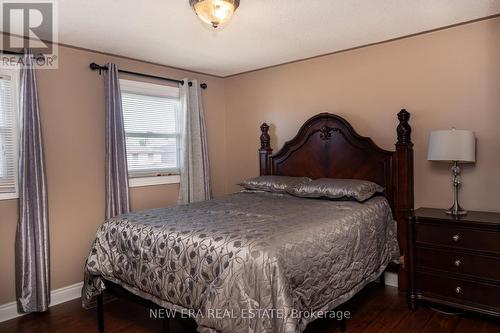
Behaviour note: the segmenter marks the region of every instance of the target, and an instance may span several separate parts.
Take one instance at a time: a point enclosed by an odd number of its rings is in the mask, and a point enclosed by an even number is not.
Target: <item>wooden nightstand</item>
[[[409,226],[409,268],[410,272],[409,291],[408,295],[410,309],[416,309],[418,301],[423,300],[500,317],[500,213],[476,212],[469,212],[468,215],[457,218],[445,214],[444,210],[440,209],[420,208],[415,211]]]

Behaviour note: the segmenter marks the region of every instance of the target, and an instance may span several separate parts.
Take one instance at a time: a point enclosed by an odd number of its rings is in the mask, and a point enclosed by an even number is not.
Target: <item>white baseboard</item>
[[[385,281],[385,285],[395,287],[397,288],[398,286],[398,274],[393,272],[385,272],[384,275]]]
[[[52,306],[66,302],[71,300],[76,299],[81,297],[81,290],[83,286],[83,281],[75,284],[51,291],[51,301],[50,306]],[[6,304],[0,305],[0,322],[6,321],[20,316],[25,315],[17,312],[17,306],[16,302],[12,302]]]

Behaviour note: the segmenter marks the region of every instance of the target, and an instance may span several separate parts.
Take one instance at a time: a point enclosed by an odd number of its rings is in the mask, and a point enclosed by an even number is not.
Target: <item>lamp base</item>
[[[467,215],[468,212],[465,210],[460,210],[455,212],[455,211],[450,210],[446,210],[445,213],[449,215],[458,216],[463,216]]]
[[[462,209],[458,203],[459,202],[455,202],[453,206],[446,210],[445,211],[446,214],[456,216],[463,216],[468,214],[467,210]]]
[[[458,198],[459,197],[458,190],[461,183],[460,174],[460,168],[457,161],[454,161],[451,170],[453,177],[453,204],[451,208],[445,211],[447,215],[458,216],[463,216],[467,214],[467,211],[461,208]]]

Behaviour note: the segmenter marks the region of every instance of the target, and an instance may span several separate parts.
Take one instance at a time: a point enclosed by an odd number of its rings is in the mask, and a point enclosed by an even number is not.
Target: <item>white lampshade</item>
[[[476,162],[475,149],[475,137],[474,132],[466,130],[459,130],[453,129],[451,130],[443,130],[431,132],[429,141],[428,154],[428,160],[433,161],[447,161],[470,162]]]

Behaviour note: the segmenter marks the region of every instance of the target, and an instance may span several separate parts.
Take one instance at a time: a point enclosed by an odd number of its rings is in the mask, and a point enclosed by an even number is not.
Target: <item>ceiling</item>
[[[274,0],[241,0],[241,4],[232,21],[223,29],[216,31],[200,22],[190,8],[188,0],[58,0],[59,24],[59,42],[157,63],[221,76],[225,76],[395,38],[488,16],[500,13],[500,0]]]

